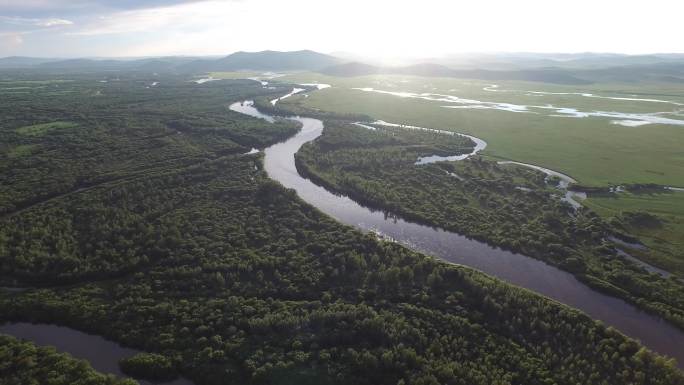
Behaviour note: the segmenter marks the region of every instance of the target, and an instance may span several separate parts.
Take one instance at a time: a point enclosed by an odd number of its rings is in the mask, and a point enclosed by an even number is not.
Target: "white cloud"
[[[50,18],[46,19],[40,19],[39,18],[35,25],[46,27],[58,26],[63,25],[71,25],[75,24],[72,21],[64,19],[53,18]]]
[[[82,13],[68,13],[50,10],[52,18],[16,18],[0,17],[0,24],[23,25],[12,29],[41,28],[43,32],[25,38],[25,52],[46,52],[60,48],[58,53],[71,56],[106,55],[224,54],[237,50],[278,50],[311,49],[325,52],[344,51],[376,56],[437,56],[445,53],[496,51],[574,52],[581,51],[605,51],[635,53],[682,51],[680,18],[684,11],[682,0],[650,0],[648,4],[635,0],[576,0],[571,4],[542,0],[495,0],[463,1],[425,0],[419,1],[373,0],[208,0],[204,1],[154,0],[136,5],[129,0],[118,3],[119,7],[113,7],[114,0],[92,0],[93,6],[78,6]],[[24,0],[28,3],[37,5],[48,0]],[[73,0],[73,4],[83,4],[83,0]],[[68,0],[53,0],[67,4]]]
[[[17,26],[28,26],[45,27],[49,27],[69,25],[75,24],[69,20],[58,18],[28,18],[12,16],[0,16],[0,23],[10,24]]]
[[[196,19],[207,15],[200,15],[196,13],[196,5],[192,4],[135,10],[121,11],[94,18],[84,24],[80,29],[70,32],[71,35],[79,35],[86,36],[116,34],[157,30],[164,29],[172,31],[181,26],[191,18]]]
[[[538,0],[488,0],[464,2],[435,0],[407,1],[385,0],[295,0],[287,1],[265,0],[209,1],[160,8],[119,12],[76,33],[85,34],[107,34],[131,32],[159,33],[158,45],[147,41],[139,43],[141,49],[148,48],[156,52],[163,46],[171,53],[226,53],[234,49],[254,50],[263,49],[294,49],[307,48],[331,52],[339,50],[386,56],[427,56],[453,52],[492,51],[612,51],[632,53],[659,51],[681,51],[681,23],[679,19],[684,12],[684,3],[676,0],[653,0],[647,5],[633,0],[577,0],[570,5]],[[132,39],[133,47],[139,42]]]
[[[187,3],[205,1],[207,0],[0,0],[0,9],[9,11],[19,14],[23,12],[40,12],[79,11],[85,14],[98,10],[107,9],[112,10],[137,9],[152,8]],[[242,1],[240,0],[228,0],[231,1]]]

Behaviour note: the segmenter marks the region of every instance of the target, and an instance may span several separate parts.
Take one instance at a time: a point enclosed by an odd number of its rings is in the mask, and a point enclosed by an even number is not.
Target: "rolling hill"
[[[31,68],[47,70],[116,70],[167,71],[191,73],[222,71],[252,70],[261,71],[314,71],[331,66],[340,64],[344,61],[336,57],[308,50],[283,52],[279,51],[237,52],[221,58],[162,57],[138,59],[95,59],[87,58],[53,59],[22,57],[14,57],[0,58],[0,69],[26,69]]]

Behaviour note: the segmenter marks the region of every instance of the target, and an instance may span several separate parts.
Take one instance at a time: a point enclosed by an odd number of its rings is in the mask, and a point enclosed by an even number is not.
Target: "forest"
[[[684,384],[684,376],[673,361],[646,350],[641,344],[569,307],[462,266],[451,265],[337,223],[267,177],[260,154],[245,154],[252,147],[263,148],[295,133],[298,127],[283,121],[272,124],[232,112],[226,107],[233,101],[284,94],[288,87],[264,88],[254,81],[227,80],[197,84],[173,75],[155,76],[133,73],[70,75],[68,79],[37,79],[38,75],[15,73],[2,78],[0,185],[0,285],[22,290],[0,289],[0,322],[23,321],[53,323],[92,333],[150,353],[121,363],[129,374],[154,379],[178,373],[199,385],[230,384],[541,384]],[[480,210],[493,218],[473,231],[473,236],[489,237],[494,215],[511,215],[529,225],[516,230],[532,241],[509,246],[527,252],[553,250],[553,258],[617,290],[627,290],[608,282],[614,272],[606,266],[622,264],[628,269],[619,279],[672,291],[672,298],[684,298],[675,284],[648,276],[615,257],[608,246],[594,243],[606,226],[588,213],[579,213],[572,230],[561,231],[571,219],[570,209],[546,197],[542,177],[529,171],[504,169],[479,160],[458,165],[412,166],[416,153],[470,149],[472,143],[459,137],[445,138],[416,132],[404,133],[330,124],[321,140],[303,149],[297,161],[308,168],[308,173],[340,189],[362,185],[378,203],[398,204],[407,193],[430,194],[436,207],[456,197],[442,194],[448,185],[464,207]],[[46,383],[45,376],[58,372],[64,383],[103,384],[128,383],[97,374],[85,364],[45,348],[4,336],[0,338],[0,384]],[[498,192],[519,184],[540,190],[514,204]],[[405,200],[401,214],[450,213],[456,205],[430,210]],[[454,188],[456,178],[446,173],[473,176],[467,188]],[[679,304],[665,301],[660,304],[678,317]],[[390,200],[376,188],[382,183],[397,195]],[[576,233],[582,247],[567,246],[570,231]],[[416,186],[426,187],[422,171],[435,191],[420,192]],[[471,202],[475,189],[488,199]],[[396,178],[403,178],[405,187],[393,190]],[[501,228],[497,231],[502,243],[509,238]],[[21,92],[6,89],[5,82],[21,88]],[[534,210],[542,205],[546,212],[538,218]],[[377,150],[363,149],[370,142]]]

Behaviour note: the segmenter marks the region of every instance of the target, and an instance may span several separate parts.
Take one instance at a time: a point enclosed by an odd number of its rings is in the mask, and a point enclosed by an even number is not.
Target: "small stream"
[[[475,145],[470,152],[463,154],[448,156],[430,155],[432,156],[419,157],[415,163],[417,165],[429,164],[442,161],[454,161],[463,160],[475,155],[486,148],[487,144],[484,140],[470,135],[449,131],[410,125],[392,123],[381,120],[377,120],[377,121],[369,123],[356,122],[355,125],[369,129],[374,130],[376,129],[372,125],[391,127],[396,127],[406,129],[433,132],[446,135],[456,135],[470,139]]]
[[[575,179],[567,175],[550,169],[535,165],[526,163],[511,161],[499,161],[498,164],[502,165],[511,164],[536,170],[541,172],[547,175],[546,181],[548,182],[550,177],[554,177],[558,178],[558,183],[556,187],[560,190],[564,191],[564,194],[561,198],[561,200],[571,205],[574,210],[579,210],[582,206],[581,201],[587,199],[587,195],[585,192],[575,191],[569,188],[571,184],[578,182]]]

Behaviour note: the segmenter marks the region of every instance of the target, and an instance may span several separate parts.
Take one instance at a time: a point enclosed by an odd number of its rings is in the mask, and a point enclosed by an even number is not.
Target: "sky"
[[[0,56],[71,57],[129,57],[175,55],[225,55],[235,51],[284,50],[310,49],[326,53],[345,52],[374,57],[433,57],[466,52],[613,52],[635,54],[663,52],[684,52],[684,0],[467,0],[137,0],[0,0]]]

